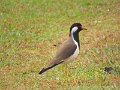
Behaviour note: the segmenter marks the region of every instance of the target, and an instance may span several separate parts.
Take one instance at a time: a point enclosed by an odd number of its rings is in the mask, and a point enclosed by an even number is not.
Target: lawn
[[[120,29],[120,0],[1,0],[0,3],[0,90],[120,90]],[[65,71],[64,65],[60,65],[55,67],[41,75],[38,74],[41,69],[50,61],[55,54],[60,45],[64,41],[68,38],[69,30],[70,26],[75,22],[79,22],[89,30],[80,32],[80,44],[81,46],[80,53],[77,59],[71,63],[68,64],[67,71]],[[114,72],[110,74],[104,71],[104,67],[113,67]]]

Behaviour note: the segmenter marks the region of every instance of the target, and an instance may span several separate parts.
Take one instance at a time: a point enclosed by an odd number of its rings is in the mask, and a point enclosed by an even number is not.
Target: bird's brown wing
[[[71,56],[73,54],[77,47],[74,43],[72,39],[70,39],[68,40],[62,44],[56,55],[50,63],[47,63],[49,64],[45,67],[50,67],[61,62],[65,62],[63,61],[65,60]]]

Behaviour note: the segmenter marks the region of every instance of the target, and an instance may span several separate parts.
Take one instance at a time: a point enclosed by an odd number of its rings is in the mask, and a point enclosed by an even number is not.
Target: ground
[[[0,90],[119,90],[120,88],[120,29],[120,0],[1,0],[0,3]],[[56,52],[60,45],[64,41],[68,38],[69,30],[70,26],[75,22],[80,22],[84,27],[89,30],[80,32],[80,42],[81,47],[79,56],[76,60],[68,64],[67,71],[65,71],[64,65],[60,65],[48,71],[41,75],[38,74],[41,69],[50,61]],[[111,73],[105,72],[104,69],[106,67],[113,67],[113,72]],[[66,77],[66,72],[68,73]]]

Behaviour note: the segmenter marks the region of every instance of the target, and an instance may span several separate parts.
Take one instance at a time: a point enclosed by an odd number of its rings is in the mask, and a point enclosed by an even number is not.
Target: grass
[[[119,90],[120,86],[120,30],[119,32],[120,26],[120,10],[119,8],[120,4],[120,0],[62,0],[56,1],[58,0],[19,0],[21,1],[15,0],[1,0],[0,5],[0,90],[51,90],[49,89],[58,90],[115,90]],[[72,63],[68,64],[70,74],[68,77],[64,76],[63,72],[60,68],[64,66],[60,65],[50,70],[42,75],[37,74],[43,66],[53,57],[55,53],[58,48],[58,46],[55,47],[52,45],[61,43],[68,38],[69,29],[70,25],[75,22],[79,22],[83,24],[88,30],[80,33],[81,49],[80,54],[76,60]],[[114,68],[114,73],[110,74],[106,72],[104,72],[104,68],[109,66]]]

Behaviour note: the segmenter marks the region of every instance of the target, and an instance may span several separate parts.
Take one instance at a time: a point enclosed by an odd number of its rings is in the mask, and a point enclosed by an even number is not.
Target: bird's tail
[[[48,70],[50,68],[44,68],[38,73],[41,74]]]
[[[49,67],[45,68],[44,68],[38,73],[41,74],[50,69],[58,65],[63,62],[64,61],[60,62],[57,64],[55,64]]]

